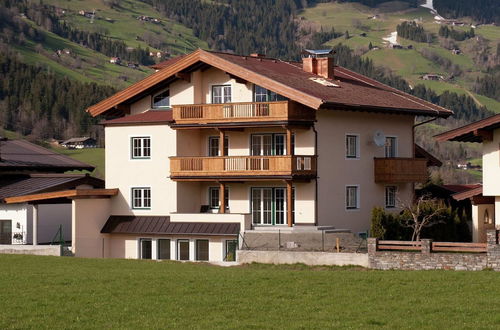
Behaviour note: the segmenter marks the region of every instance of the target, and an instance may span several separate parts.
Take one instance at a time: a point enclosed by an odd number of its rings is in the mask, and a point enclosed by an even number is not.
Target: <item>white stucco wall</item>
[[[106,150],[106,188],[119,188],[119,194],[112,199],[111,208],[112,213],[116,215],[166,215],[176,210],[176,183],[168,179],[170,169],[169,156],[175,155],[176,149],[176,133],[167,125],[140,125],[136,126],[121,126],[105,127],[107,145]],[[131,159],[131,138],[135,136],[151,136],[151,159]],[[135,210],[131,208],[131,191],[132,187],[151,187],[151,210]]]
[[[32,207],[24,202],[20,204],[0,204],[0,220],[11,220],[11,226],[13,234],[16,233],[21,233],[27,236],[24,239],[25,243],[32,243]]]
[[[101,234],[100,232],[111,213],[111,199],[103,198],[101,199],[76,199],[72,201],[72,252],[78,257],[101,258],[107,256],[105,241],[106,235]]]
[[[384,157],[384,148],[376,146],[373,142],[373,136],[376,129],[384,132],[386,136],[396,136],[398,140],[398,157],[412,157],[413,147],[412,134],[413,116],[391,115],[378,114],[363,112],[352,112],[329,110],[319,110],[317,116],[316,129],[318,133],[318,225],[332,225],[339,229],[350,229],[355,232],[369,230],[371,213],[374,206],[385,206],[385,184],[375,184],[374,177],[374,157]],[[360,159],[345,159],[345,134],[358,134],[360,141]],[[360,209],[345,210],[345,195],[346,185],[358,185]],[[413,193],[412,184],[397,184],[398,196],[401,200],[410,200]]]
[[[483,196],[500,196],[500,129],[495,129],[494,134],[493,141],[487,141],[483,142]]]

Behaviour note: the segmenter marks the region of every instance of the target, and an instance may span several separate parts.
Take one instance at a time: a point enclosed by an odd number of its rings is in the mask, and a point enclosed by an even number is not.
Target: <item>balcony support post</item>
[[[292,130],[287,125],[286,130],[286,155],[291,156],[289,155],[294,155],[294,151],[292,147]]]
[[[225,152],[225,131],[221,129],[222,130],[219,130],[220,137],[219,138],[219,155],[222,156],[226,156],[224,150]]]
[[[219,201],[220,199],[219,205],[220,203],[219,213],[225,213],[226,209],[225,196],[225,183],[223,182],[219,182],[220,187],[219,190]]]
[[[292,211],[293,210],[293,206],[292,189],[293,189],[292,182],[291,180],[287,180],[286,183],[287,203],[287,223],[289,227],[292,227],[294,222],[294,215]]]

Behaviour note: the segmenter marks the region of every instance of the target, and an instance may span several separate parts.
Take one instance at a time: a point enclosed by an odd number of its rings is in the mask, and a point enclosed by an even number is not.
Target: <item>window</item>
[[[152,108],[155,109],[163,109],[170,108],[169,90],[168,89],[166,90],[153,96],[152,103]]]
[[[265,102],[282,101],[286,100],[286,98],[274,92],[257,85],[254,85],[254,101],[257,102]]]
[[[157,254],[157,258],[163,260],[170,260],[171,258],[171,254],[170,249],[171,243],[170,239],[158,239],[157,242],[157,250],[158,248]]]
[[[177,260],[189,260],[189,240],[182,239],[178,239],[180,240],[177,240]]]
[[[397,157],[397,138],[395,137],[386,137],[385,144],[385,157],[388,158],[392,158]]]
[[[212,103],[214,104],[229,103],[231,102],[231,85],[215,85],[213,86],[212,87]]]
[[[149,137],[132,137],[131,140],[131,153],[132,159],[149,159],[151,156],[151,138]]]
[[[152,259],[152,240],[150,239],[146,239],[142,238],[144,239],[140,239],[140,259]]]
[[[132,188],[132,208],[135,209],[147,209],[151,208],[151,188]]]
[[[359,136],[357,135],[348,134],[347,136],[346,134],[346,158],[359,158]]]
[[[225,254],[224,261],[236,261],[236,252],[238,244],[238,241],[236,240],[226,240],[225,243]]]
[[[386,187],[385,188],[385,207],[388,208],[395,208],[396,206],[396,197],[397,187],[395,186],[388,186]]]
[[[346,209],[358,209],[359,207],[359,187],[357,186],[346,186]]]
[[[208,156],[210,157],[214,157],[221,156],[220,153],[219,142],[220,138],[216,136],[211,136],[213,137],[209,137],[208,144]],[[224,154],[228,156],[229,144],[229,140],[228,136],[225,136]]]
[[[209,190],[209,207],[213,209],[219,209],[220,205],[220,196],[219,191],[220,191],[219,187],[210,187]],[[226,209],[230,208],[229,207],[229,190],[226,186],[225,191],[225,199]]]
[[[252,156],[286,155],[286,135],[281,133],[275,134],[253,134],[251,137],[251,144],[250,148]],[[294,149],[294,145],[295,143],[294,139],[294,135],[292,135],[292,149]]]
[[[251,190],[251,202],[250,200],[252,219],[253,223],[257,225],[283,225],[287,223],[287,211],[288,207],[291,207],[293,213],[295,210],[294,206],[295,200],[295,192],[292,188],[292,198],[293,202],[291,206],[287,206],[286,188],[282,187],[271,188],[267,188],[252,187]]]
[[[208,261],[209,259],[209,240],[196,240],[196,260],[201,261]]]

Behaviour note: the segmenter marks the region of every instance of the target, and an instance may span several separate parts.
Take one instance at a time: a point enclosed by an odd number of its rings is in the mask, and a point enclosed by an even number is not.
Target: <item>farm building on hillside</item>
[[[80,137],[76,138],[72,138],[65,141],[61,143],[61,147],[62,146],[69,149],[76,149],[91,148],[95,148],[97,147],[96,140],[92,138],[88,137]]]

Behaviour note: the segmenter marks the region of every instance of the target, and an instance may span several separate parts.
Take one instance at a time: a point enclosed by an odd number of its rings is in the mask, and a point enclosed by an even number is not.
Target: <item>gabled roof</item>
[[[322,77],[304,71],[300,62],[289,62],[267,58],[246,56],[206,51],[200,49],[175,61],[171,59],[154,67],[162,69],[152,75],[87,109],[92,116],[96,116],[105,112],[115,109],[121,105],[129,103],[153,89],[159,84],[177,79],[175,75],[198,65],[203,64],[220,69],[235,77],[261,86],[314,109],[324,108],[346,110],[377,111],[446,117],[452,115],[451,111],[418,98],[341,67],[335,66],[335,80],[331,81],[339,87],[331,87],[321,84],[313,79]]]
[[[110,216],[101,231],[101,233],[116,234],[144,234],[151,235],[155,234],[186,235],[215,236],[233,236],[238,235],[240,228],[240,223],[219,223],[197,222],[171,222],[169,216]]]
[[[0,177],[0,203],[4,198],[21,196],[30,194],[41,193],[74,188],[81,185],[90,185],[96,188],[103,188],[105,184],[103,180],[82,174],[32,174],[28,175],[4,175]]]
[[[472,142],[483,142],[484,136],[483,132],[490,132],[500,127],[500,114],[496,114],[487,118],[440,134],[436,135],[435,138],[438,141],[449,141]]]
[[[133,115],[118,118],[104,121],[101,122],[101,124],[110,126],[113,125],[144,124],[144,125],[148,124],[169,123],[173,121],[172,112],[171,110],[150,110],[145,112]]]
[[[62,144],[74,143],[83,142],[90,140],[95,142],[95,139],[88,137],[74,137],[76,138],[71,138],[61,143]]]
[[[13,171],[26,171],[63,172],[73,170],[87,170],[92,171],[94,166],[81,162],[64,155],[59,154],[47,149],[24,140],[0,140],[0,172]]]

